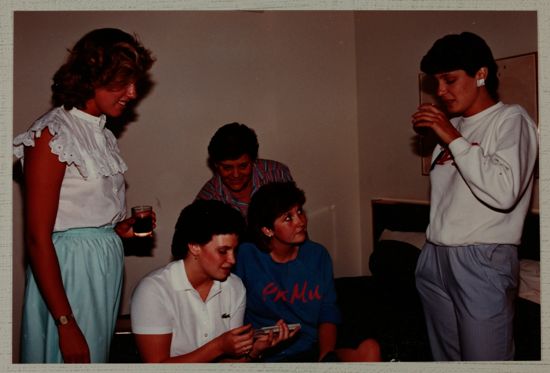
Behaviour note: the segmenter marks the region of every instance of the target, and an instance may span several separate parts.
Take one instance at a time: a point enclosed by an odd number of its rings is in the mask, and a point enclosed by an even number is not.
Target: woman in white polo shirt
[[[250,324],[242,326],[246,302],[246,292],[241,280],[231,272],[235,259],[235,251],[244,228],[244,220],[239,213],[228,205],[216,200],[198,200],[182,210],[176,225],[172,245],[172,254],[176,260],[149,274],[139,283],[132,296],[131,305],[132,328],[142,361],[152,363],[167,362],[176,363],[180,362],[251,361],[259,357],[263,351],[294,335],[283,321],[278,322],[281,332],[276,334],[270,333],[254,339],[254,332]]]

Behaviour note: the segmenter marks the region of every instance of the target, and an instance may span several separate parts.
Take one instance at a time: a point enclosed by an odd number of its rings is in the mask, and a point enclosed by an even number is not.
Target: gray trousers
[[[513,327],[514,311],[514,301],[517,294],[519,271],[519,265],[516,246],[499,244],[464,246],[437,246],[427,242],[424,247],[418,260],[416,270],[416,285],[422,301],[433,358],[437,361],[483,360],[512,360],[514,356]]]

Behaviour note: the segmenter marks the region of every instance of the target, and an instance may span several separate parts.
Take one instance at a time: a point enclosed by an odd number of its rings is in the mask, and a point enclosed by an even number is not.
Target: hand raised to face
[[[418,133],[425,133],[425,131],[430,130],[439,138],[443,145],[447,145],[455,139],[462,136],[459,131],[452,125],[444,112],[436,106],[430,103],[426,103],[420,105],[412,116],[411,121],[414,130]]]

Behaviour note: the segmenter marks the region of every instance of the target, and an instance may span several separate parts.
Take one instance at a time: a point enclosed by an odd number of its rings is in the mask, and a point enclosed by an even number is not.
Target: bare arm
[[[319,361],[329,352],[334,350],[336,345],[337,333],[337,328],[335,324],[329,323],[321,323],[318,328],[319,348]]]
[[[66,166],[57,159],[48,146],[52,136],[48,131],[43,131],[42,136],[35,140],[35,147],[26,147],[24,174],[25,187],[24,198],[26,210],[25,219],[26,232],[25,236],[28,259],[34,276],[43,298],[52,316],[57,319],[62,315],[70,315],[72,311],[63,286],[59,264],[52,240],[52,234],[57,213],[61,186]],[[86,363],[90,361],[88,346],[83,335],[75,321],[71,320],[67,325],[58,326],[60,349],[66,363]]]
[[[253,330],[249,324],[232,329],[224,333],[197,349],[186,354],[170,357],[170,349],[172,341],[172,334],[153,335],[135,334],[135,339],[142,361],[146,363],[189,363],[212,362],[216,361],[223,362],[250,362],[261,356],[264,351],[287,339],[291,338],[298,332],[299,328],[291,332],[286,324],[281,319],[277,324],[281,328],[279,333],[275,334],[271,332],[256,339],[253,336]]]
[[[228,356],[237,359],[246,354],[253,346],[253,333],[250,324],[227,331],[197,349],[186,354],[170,357],[170,348],[172,340],[172,334],[153,335],[135,334],[136,343],[143,362],[148,363],[189,363],[212,362],[222,357]]]

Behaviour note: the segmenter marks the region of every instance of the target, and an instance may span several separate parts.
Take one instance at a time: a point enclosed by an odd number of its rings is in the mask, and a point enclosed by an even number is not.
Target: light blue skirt
[[[64,287],[76,320],[88,343],[92,363],[108,363],[110,345],[118,313],[122,285],[124,258],[122,242],[111,226],[98,228],[81,228],[60,232],[54,232],[52,237],[60,266]],[[60,352],[57,328],[38,288],[31,270],[27,268],[26,274],[27,278],[23,311],[21,343],[21,362],[26,363],[64,363]]]

